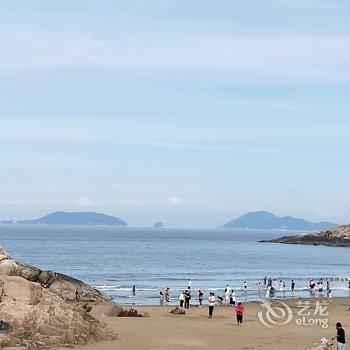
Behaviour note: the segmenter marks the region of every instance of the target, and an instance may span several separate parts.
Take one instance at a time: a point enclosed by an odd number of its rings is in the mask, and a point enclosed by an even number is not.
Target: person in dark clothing
[[[203,298],[204,295],[202,291],[200,290],[199,289],[198,294],[199,305],[200,307],[202,306]]]
[[[185,293],[185,309],[189,309],[190,307],[190,303],[191,295],[189,291],[187,290]]]
[[[336,337],[337,343],[337,350],[345,350],[345,345],[346,341],[345,336],[345,332],[343,328],[341,323],[339,322],[337,322],[336,326],[337,332],[337,336],[332,339],[335,339]]]
[[[136,294],[136,287],[134,284],[132,290],[133,296],[137,295]]]

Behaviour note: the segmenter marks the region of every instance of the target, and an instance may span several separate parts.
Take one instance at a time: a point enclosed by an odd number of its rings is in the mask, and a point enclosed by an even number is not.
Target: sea
[[[221,297],[227,284],[235,291],[237,299],[245,302],[264,298],[266,292],[258,290],[257,283],[262,283],[264,276],[286,282],[286,293],[276,293],[281,298],[310,296],[308,289],[309,279],[330,279],[333,296],[349,296],[348,280],[350,276],[350,248],[274,244],[257,242],[293,233],[291,232],[256,230],[237,230],[219,229],[207,230],[185,229],[141,228],[81,227],[28,225],[0,225],[0,244],[17,260],[45,269],[49,269],[69,275],[95,286],[106,293],[117,302],[124,305],[156,305],[160,303],[160,288],[166,287],[170,288],[170,304],[177,304],[179,293],[186,288],[188,278],[192,281],[192,300],[195,301],[198,290],[202,290],[206,297],[211,290]],[[292,278],[296,283],[296,291],[293,296],[289,291]],[[134,284],[136,288],[135,296],[131,291]],[[247,291],[242,287],[245,280],[247,284]]]

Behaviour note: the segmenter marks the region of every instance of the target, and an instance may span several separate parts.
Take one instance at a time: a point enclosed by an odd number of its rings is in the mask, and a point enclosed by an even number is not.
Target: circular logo
[[[269,301],[264,301],[261,305],[264,310],[258,312],[258,318],[261,323],[265,326],[269,328],[273,328],[275,326],[279,326],[288,324],[292,321],[293,315],[291,308],[286,304],[282,302],[278,302],[277,301],[278,305],[271,305]]]

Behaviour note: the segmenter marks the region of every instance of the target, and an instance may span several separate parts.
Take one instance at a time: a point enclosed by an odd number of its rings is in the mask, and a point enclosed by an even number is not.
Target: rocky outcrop
[[[70,302],[97,302],[110,301],[107,295],[87,284],[79,280],[63,274],[51,271],[47,271],[13,260],[5,250],[0,246],[0,272],[9,276],[19,276],[29,281],[38,283],[43,287],[48,289],[53,293]]]
[[[333,229],[325,230],[320,232],[300,235],[290,236],[284,236],[276,239],[270,240],[260,241],[263,242],[268,242],[288,244],[314,245],[319,245],[341,247],[350,247],[350,225],[345,225]]]
[[[108,329],[105,324],[96,318],[93,313],[88,313],[93,309],[91,305],[98,309],[101,303],[100,310],[103,306],[105,310],[115,310],[115,312],[106,312],[106,316],[114,316],[123,309],[111,301],[107,296],[88,285],[71,277],[49,271],[45,271],[14,261],[0,246],[0,322],[1,326],[0,339],[0,349],[9,346],[23,346],[27,349],[47,348],[57,346],[83,345],[91,342],[114,339],[117,335]],[[95,315],[99,314],[95,309]]]
[[[176,315],[185,315],[186,313],[185,309],[177,306],[178,307],[176,307],[169,312],[173,314]]]

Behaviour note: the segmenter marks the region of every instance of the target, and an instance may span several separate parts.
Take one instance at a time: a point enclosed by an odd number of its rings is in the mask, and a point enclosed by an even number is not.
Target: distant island
[[[240,229],[264,229],[287,230],[317,231],[331,228],[339,226],[336,224],[331,222],[323,221],[325,222],[314,223],[303,219],[291,217],[292,216],[279,217],[269,212],[265,211],[257,211],[255,212],[250,212],[242,216],[227,223],[222,226],[223,228]]]
[[[10,225],[14,223],[14,221],[12,220],[2,220],[1,219],[0,224],[5,225]]]
[[[284,236],[276,239],[270,240],[260,241],[263,242],[267,242],[289,244],[312,245],[334,246],[339,247],[350,247],[350,225],[344,225],[336,228],[315,233],[291,236]]]
[[[164,224],[161,222],[157,222],[151,226],[154,228],[164,228]]]
[[[73,213],[60,211],[52,213],[40,218],[32,220],[20,220],[15,223],[25,225],[29,224],[31,225],[35,224],[54,225],[92,225],[115,226],[125,226],[128,224],[119,218],[104,214],[92,212],[77,212]]]

